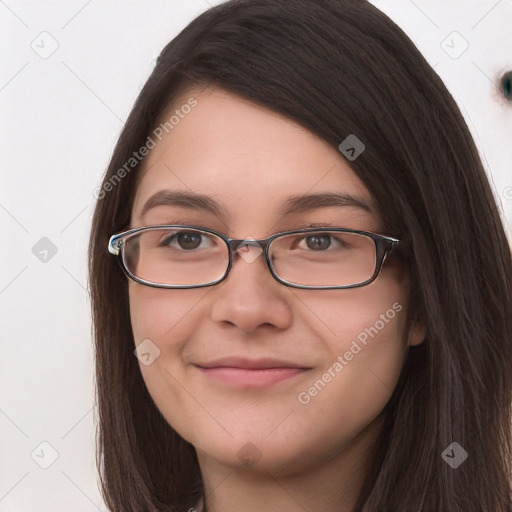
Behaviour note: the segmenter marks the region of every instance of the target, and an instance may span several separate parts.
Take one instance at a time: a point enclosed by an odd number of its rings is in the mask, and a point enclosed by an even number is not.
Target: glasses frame
[[[214,285],[226,279],[233,265],[233,256],[240,245],[244,242],[248,245],[259,245],[263,250],[268,267],[272,276],[279,282],[287,286],[303,289],[349,289],[368,285],[377,278],[386,259],[400,242],[399,239],[367,231],[356,230],[345,228],[326,227],[306,228],[280,232],[263,239],[254,240],[242,239],[233,239],[219,232],[206,228],[193,225],[156,225],[131,229],[111,236],[108,243],[108,251],[116,257],[127,277],[136,282],[151,287],[169,289],[186,289],[206,287]],[[131,235],[145,231],[171,228],[184,228],[204,232],[215,235],[224,241],[228,249],[229,261],[224,276],[212,282],[196,285],[171,285],[156,283],[142,279],[134,275],[125,265],[123,254],[124,240]],[[276,274],[270,261],[269,250],[270,244],[276,239],[286,235],[306,233],[326,232],[327,231],[354,233],[366,236],[372,239],[375,245],[376,253],[375,269],[373,275],[366,281],[352,285],[322,286],[301,285],[289,282],[281,278]]]

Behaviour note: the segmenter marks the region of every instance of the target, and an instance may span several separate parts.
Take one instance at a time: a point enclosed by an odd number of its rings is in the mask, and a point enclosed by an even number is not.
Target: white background
[[[89,511],[106,510],[98,492],[94,456],[94,406],[90,308],[87,290],[86,250],[94,203],[93,191],[99,184],[123,124],[161,49],[191,20],[218,0],[122,1],[76,0],[64,2],[0,0],[0,174],[0,227],[1,231],[0,290],[1,353],[0,362],[0,511]],[[411,37],[455,97],[471,129],[510,229],[512,222],[512,106],[501,98],[497,85],[501,72],[512,68],[512,32],[505,30],[512,25],[512,0],[434,1],[419,0],[373,1]],[[32,249],[44,236],[55,246],[43,263]],[[46,470],[39,466],[51,463],[56,452],[59,456]],[[456,59],[466,43],[470,46]],[[48,56],[52,46],[59,46]]]

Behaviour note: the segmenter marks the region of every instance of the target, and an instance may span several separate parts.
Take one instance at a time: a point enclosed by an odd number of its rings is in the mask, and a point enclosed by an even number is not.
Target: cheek
[[[328,356],[307,387],[302,388],[297,400],[309,410],[309,414],[332,417],[343,417],[347,428],[357,428],[376,417],[390,398],[398,380],[407,350],[407,345],[404,335],[406,315],[406,288],[396,275],[382,273],[375,285],[353,289],[347,293],[336,291],[336,297],[324,295],[310,296],[304,300],[309,312],[309,325],[316,338],[322,341],[322,348]]]
[[[318,339],[323,339],[330,349],[335,349],[338,353],[349,349],[351,340],[356,339],[363,344],[371,342],[382,330],[383,335],[379,339],[400,338],[405,325],[407,298],[407,283],[398,275],[394,272],[381,272],[377,280],[367,286],[346,290],[337,290],[325,291],[320,294],[312,294],[304,295],[302,300],[298,304],[301,316],[306,319],[309,327],[314,330]]]
[[[183,348],[197,329],[201,318],[205,313],[201,300],[207,291],[199,289],[191,290],[165,290],[142,286],[132,283],[129,286],[129,300],[131,323],[135,345],[141,347],[138,354],[140,370],[146,386],[157,407],[169,423],[189,441],[188,424],[192,415],[181,414],[190,407],[190,402],[195,403],[186,390],[187,386],[184,379],[182,353]],[[151,354],[149,364],[141,355],[145,353]]]
[[[144,339],[149,339],[159,346],[160,350],[171,350],[178,347],[173,346],[173,340],[182,340],[190,335],[197,324],[197,318],[201,313],[201,300],[206,292],[200,289],[190,290],[164,290],[130,283],[129,290],[129,300],[131,324],[136,346]],[[165,339],[165,347],[160,346]]]
[[[352,411],[356,412],[360,406],[365,408],[376,399],[376,404],[389,397],[395,386],[402,367],[407,350],[407,345],[403,339],[404,307],[396,301],[383,309],[382,313],[348,316],[336,336],[324,337],[324,342],[328,349],[329,356],[311,380],[311,385],[298,399],[299,403],[326,402],[337,402],[341,408],[349,404]],[[315,399],[322,394],[322,400]]]
[[[181,380],[180,372],[183,366],[182,351],[188,340],[192,337],[200,322],[200,317],[205,314],[202,308],[201,298],[207,292],[198,289],[192,290],[166,290],[140,286],[132,284],[129,291],[129,297],[131,324],[140,367],[143,378],[150,393],[158,406],[166,402],[169,397],[176,401],[181,401],[179,389],[174,378]],[[149,353],[145,360],[141,354]]]
[[[308,438],[322,439],[322,449],[326,455],[354,438],[364,429],[373,423],[380,414],[390,399],[399,377],[406,353],[406,345],[402,342],[401,317],[403,310],[397,313],[393,310],[387,323],[382,319],[375,327],[376,317],[369,314],[370,324],[358,318],[345,326],[345,337],[329,337],[330,351],[330,359],[298,391],[296,398],[295,420],[300,432]],[[292,427],[291,423],[283,428]],[[294,435],[292,429],[288,435]]]

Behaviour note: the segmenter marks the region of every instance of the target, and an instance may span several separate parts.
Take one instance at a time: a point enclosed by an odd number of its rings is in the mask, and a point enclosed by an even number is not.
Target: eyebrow
[[[333,192],[331,193],[320,193],[307,195],[293,196],[287,199],[280,213],[283,216],[295,213],[301,213],[313,210],[318,208],[350,206],[360,208],[366,211],[371,212],[370,206],[362,200],[346,193]]]
[[[200,210],[214,215],[220,217],[225,217],[226,213],[223,207],[215,200],[209,196],[190,192],[166,190],[161,190],[150,197],[143,206],[141,213],[142,218],[149,210],[158,206],[176,206],[193,210]]]
[[[161,190],[150,197],[143,206],[141,213],[142,218],[149,210],[158,206],[175,206],[195,210],[203,211],[222,218],[226,216],[226,211],[219,202],[207,195],[183,191]],[[362,200],[346,193],[333,192],[331,193],[320,193],[305,195],[292,196],[287,199],[279,213],[283,216],[311,211],[319,208],[348,206],[355,207],[371,212],[372,210],[369,205]]]

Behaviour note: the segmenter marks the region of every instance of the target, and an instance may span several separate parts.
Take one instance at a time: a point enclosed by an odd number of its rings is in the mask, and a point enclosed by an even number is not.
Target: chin
[[[250,436],[244,437],[240,435],[235,438],[223,439],[204,439],[200,446],[194,445],[198,453],[199,461],[203,458],[213,459],[224,466],[239,470],[246,470],[256,474],[266,475],[271,474],[275,477],[280,476],[290,476],[301,473],[307,466],[314,465],[322,458],[327,457],[312,446],[306,440],[292,444],[287,439],[271,435],[267,438],[255,439]]]

